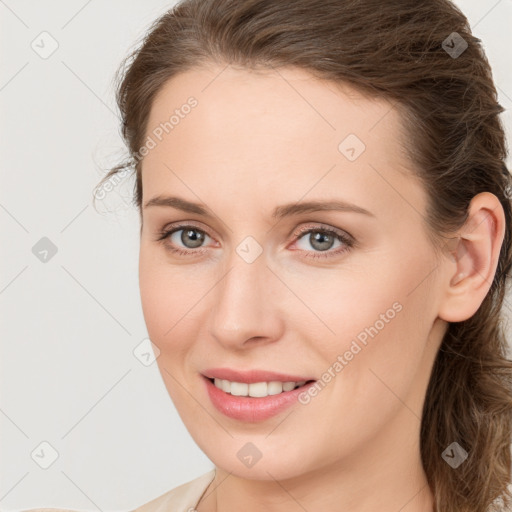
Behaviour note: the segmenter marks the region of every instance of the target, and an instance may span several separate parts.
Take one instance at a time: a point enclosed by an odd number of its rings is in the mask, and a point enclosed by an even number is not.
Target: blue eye
[[[293,235],[297,238],[297,243],[304,239],[309,235],[308,241],[313,250],[299,248],[300,252],[307,258],[325,258],[338,256],[348,251],[354,246],[355,242],[351,236],[335,229],[319,226],[309,226],[300,230]],[[207,239],[211,238],[204,230],[200,229],[193,225],[185,224],[181,225],[174,225],[169,229],[165,229],[160,232],[157,241],[162,241],[169,252],[185,256],[196,256],[204,253],[207,249],[202,245]],[[331,250],[333,245],[337,241],[341,245],[335,250]],[[182,244],[183,248],[177,247],[178,243]]]

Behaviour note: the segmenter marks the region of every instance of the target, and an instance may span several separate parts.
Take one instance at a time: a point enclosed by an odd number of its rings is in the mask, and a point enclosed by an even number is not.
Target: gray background
[[[105,511],[130,510],[211,469],[212,465],[189,436],[167,394],[155,363],[147,366],[132,353],[147,336],[139,298],[138,279],[138,213],[129,203],[134,180],[127,178],[93,209],[92,191],[104,172],[124,154],[114,100],[113,75],[122,58],[135,46],[151,22],[171,6],[173,2],[121,0],[0,1],[0,48],[1,168],[0,211],[1,231],[0,306],[1,310],[0,507],[5,512],[41,506]],[[493,70],[502,105],[508,110],[503,116],[509,141],[512,127],[512,75],[509,56],[512,45],[512,0],[458,0],[458,4],[469,18],[475,35],[482,39]],[[52,448],[59,456],[46,470],[40,466],[51,462]],[[506,304],[510,314],[512,299],[509,293]],[[53,44],[59,47],[49,56]]]

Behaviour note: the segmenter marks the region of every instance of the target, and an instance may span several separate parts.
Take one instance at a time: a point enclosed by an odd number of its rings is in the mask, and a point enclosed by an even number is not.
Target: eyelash
[[[301,251],[307,253],[306,258],[318,259],[335,257],[351,250],[355,244],[355,240],[352,237],[332,228],[316,226],[314,227],[309,226],[300,228],[294,235],[295,238],[300,239],[310,232],[319,233],[331,235],[345,245],[337,250],[315,251],[311,254],[312,251]],[[204,248],[184,250],[169,246],[167,242],[169,236],[178,231],[188,228],[195,230],[212,238],[207,232],[191,224],[176,224],[169,228],[165,228],[158,233],[157,241],[163,243],[167,249],[176,254],[183,256],[190,256],[194,253],[201,254],[205,252]]]

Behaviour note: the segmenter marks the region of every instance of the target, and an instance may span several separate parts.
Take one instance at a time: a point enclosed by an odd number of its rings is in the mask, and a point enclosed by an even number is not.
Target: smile
[[[317,381],[288,381],[284,382],[276,381],[244,383],[215,378],[209,378],[203,375],[202,378],[206,387],[206,392],[212,405],[225,416],[239,421],[250,422],[256,422],[263,421],[277,415],[297,403],[299,395],[306,390]]]
[[[216,387],[231,395],[240,396],[263,397],[280,394],[284,392],[290,391],[298,387],[305,385],[307,381],[295,382],[292,381],[288,382],[273,381],[267,382],[248,383],[234,382],[224,379],[219,379],[212,379]]]

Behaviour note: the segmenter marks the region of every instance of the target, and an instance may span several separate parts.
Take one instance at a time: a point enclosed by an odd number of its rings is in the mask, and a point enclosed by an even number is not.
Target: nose
[[[231,350],[251,348],[255,343],[259,345],[271,343],[281,337],[284,323],[284,316],[280,306],[279,297],[281,293],[279,285],[283,286],[268,266],[263,254],[254,261],[248,263],[235,254],[230,260],[228,270],[215,288],[215,292],[213,296],[213,306],[210,312],[210,334],[218,343]]]

